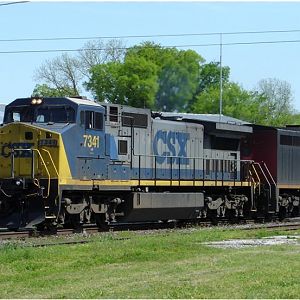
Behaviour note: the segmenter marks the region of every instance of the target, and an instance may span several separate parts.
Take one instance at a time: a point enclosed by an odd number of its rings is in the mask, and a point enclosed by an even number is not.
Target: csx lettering
[[[14,157],[24,158],[29,157],[31,157],[31,151],[29,151],[15,150],[15,149],[31,149],[31,147],[35,144],[31,143],[7,143],[3,145],[1,149],[1,156],[6,157],[6,158],[11,156],[11,153],[13,149],[14,151]]]
[[[93,148],[99,148],[100,146],[100,137],[98,136],[87,135],[83,135],[84,141],[83,147],[84,145],[84,147]]]
[[[155,135],[153,143],[153,151],[155,156],[157,156],[156,161],[159,165],[165,162],[174,164],[189,164],[189,159],[185,157],[187,157],[186,148],[187,142],[189,139],[189,133],[169,131],[170,132],[159,130]],[[165,145],[168,151],[165,151],[159,154],[159,148],[163,148],[158,146],[159,145]]]

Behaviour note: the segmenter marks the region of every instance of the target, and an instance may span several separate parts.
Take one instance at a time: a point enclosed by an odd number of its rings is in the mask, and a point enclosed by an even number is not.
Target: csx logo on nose
[[[155,135],[153,143],[153,151],[155,156],[157,156],[156,161],[159,165],[167,161],[167,163],[184,164],[189,164],[189,159],[187,159],[186,146],[189,139],[189,133],[169,131],[170,132],[159,130]],[[165,148],[164,145],[166,146],[168,150],[161,153],[159,153],[159,149]],[[158,146],[160,143],[160,147]]]
[[[9,157],[11,154],[11,150],[14,149],[29,149],[35,144],[31,143],[7,143],[3,145],[1,151],[1,156],[5,157]],[[31,157],[31,153],[30,151],[26,151],[18,150],[14,152],[14,156],[17,157],[23,158],[24,157]]]

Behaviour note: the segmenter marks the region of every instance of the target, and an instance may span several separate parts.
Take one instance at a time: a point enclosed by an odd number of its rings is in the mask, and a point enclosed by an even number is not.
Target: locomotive
[[[89,223],[96,223],[100,228],[112,224],[135,223],[145,222],[194,221],[212,218],[240,218],[278,215],[282,217],[299,215],[299,199],[300,175],[296,163],[300,154],[300,132],[296,126],[282,129],[258,126],[223,116],[154,112],[150,110],[109,103],[98,103],[82,98],[42,98],[33,97],[17,99],[5,107],[3,124],[0,128],[0,228],[16,229],[62,225],[76,227]]]

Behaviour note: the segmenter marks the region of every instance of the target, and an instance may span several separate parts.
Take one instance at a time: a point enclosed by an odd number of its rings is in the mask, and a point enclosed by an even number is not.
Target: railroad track
[[[115,225],[109,226],[107,230],[101,229],[94,225],[84,226],[80,228],[76,229],[67,229],[59,228],[51,230],[40,231],[34,230],[17,230],[19,231],[0,230],[0,240],[17,239],[23,239],[35,237],[60,236],[65,236],[77,234],[90,234],[101,233],[112,231],[120,231],[129,230],[133,231],[140,230],[153,230],[157,229],[157,230],[161,229],[174,228],[174,226],[172,225],[157,223],[147,224],[129,224]]]
[[[23,240],[34,237],[38,238],[39,237],[55,236],[58,237],[69,236],[77,234],[90,235],[90,234],[103,233],[110,231],[121,231],[125,230],[138,231],[143,230],[147,231],[156,230],[160,230],[165,229],[194,227],[196,224],[188,224],[176,226],[173,224],[164,224],[156,223],[154,224],[137,224],[129,226],[128,224],[126,225],[111,226],[108,230],[102,230],[95,226],[89,226],[83,227],[79,229],[63,229],[59,228],[54,230],[44,231],[40,232],[35,230],[4,231],[0,231],[0,240]],[[272,230],[277,229],[281,231],[292,231],[300,229],[300,221],[295,222],[291,221],[287,223],[278,224],[270,223],[257,224],[250,220],[241,225],[235,224],[236,225],[230,224],[226,221],[220,222],[216,225],[213,225],[209,222],[201,222],[197,224],[197,226],[204,227],[208,227],[229,226],[225,228],[227,229],[256,230],[263,229],[268,230]],[[69,244],[88,243],[88,240],[79,240],[77,241],[62,241],[57,243],[53,243],[53,245],[61,244]],[[32,246],[43,246],[52,245],[51,243],[40,244],[38,243]],[[122,238],[115,238],[118,239],[124,239]]]
[[[283,231],[291,231],[300,229],[300,223],[296,222],[298,223],[280,224],[266,224],[268,223],[261,225],[257,225],[257,224],[253,226],[249,227],[242,228],[240,229],[246,230],[261,229],[272,230],[277,229]]]
[[[65,236],[74,234],[78,233],[93,233],[102,232],[96,227],[87,227],[89,228],[84,228],[80,230],[70,229],[60,229],[44,231],[29,230],[9,231],[0,231],[0,240],[15,239],[23,239],[35,237],[57,236]]]

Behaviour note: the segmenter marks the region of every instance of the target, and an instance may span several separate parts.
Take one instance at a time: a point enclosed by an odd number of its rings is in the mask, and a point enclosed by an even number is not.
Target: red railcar
[[[257,177],[270,189],[270,195],[268,205],[276,212],[280,212],[285,215],[287,212],[293,215],[299,214],[300,166],[300,127],[296,126],[289,126],[281,128],[253,125],[253,134],[248,136],[241,144],[241,160],[253,160],[255,163],[253,173],[257,173]]]

